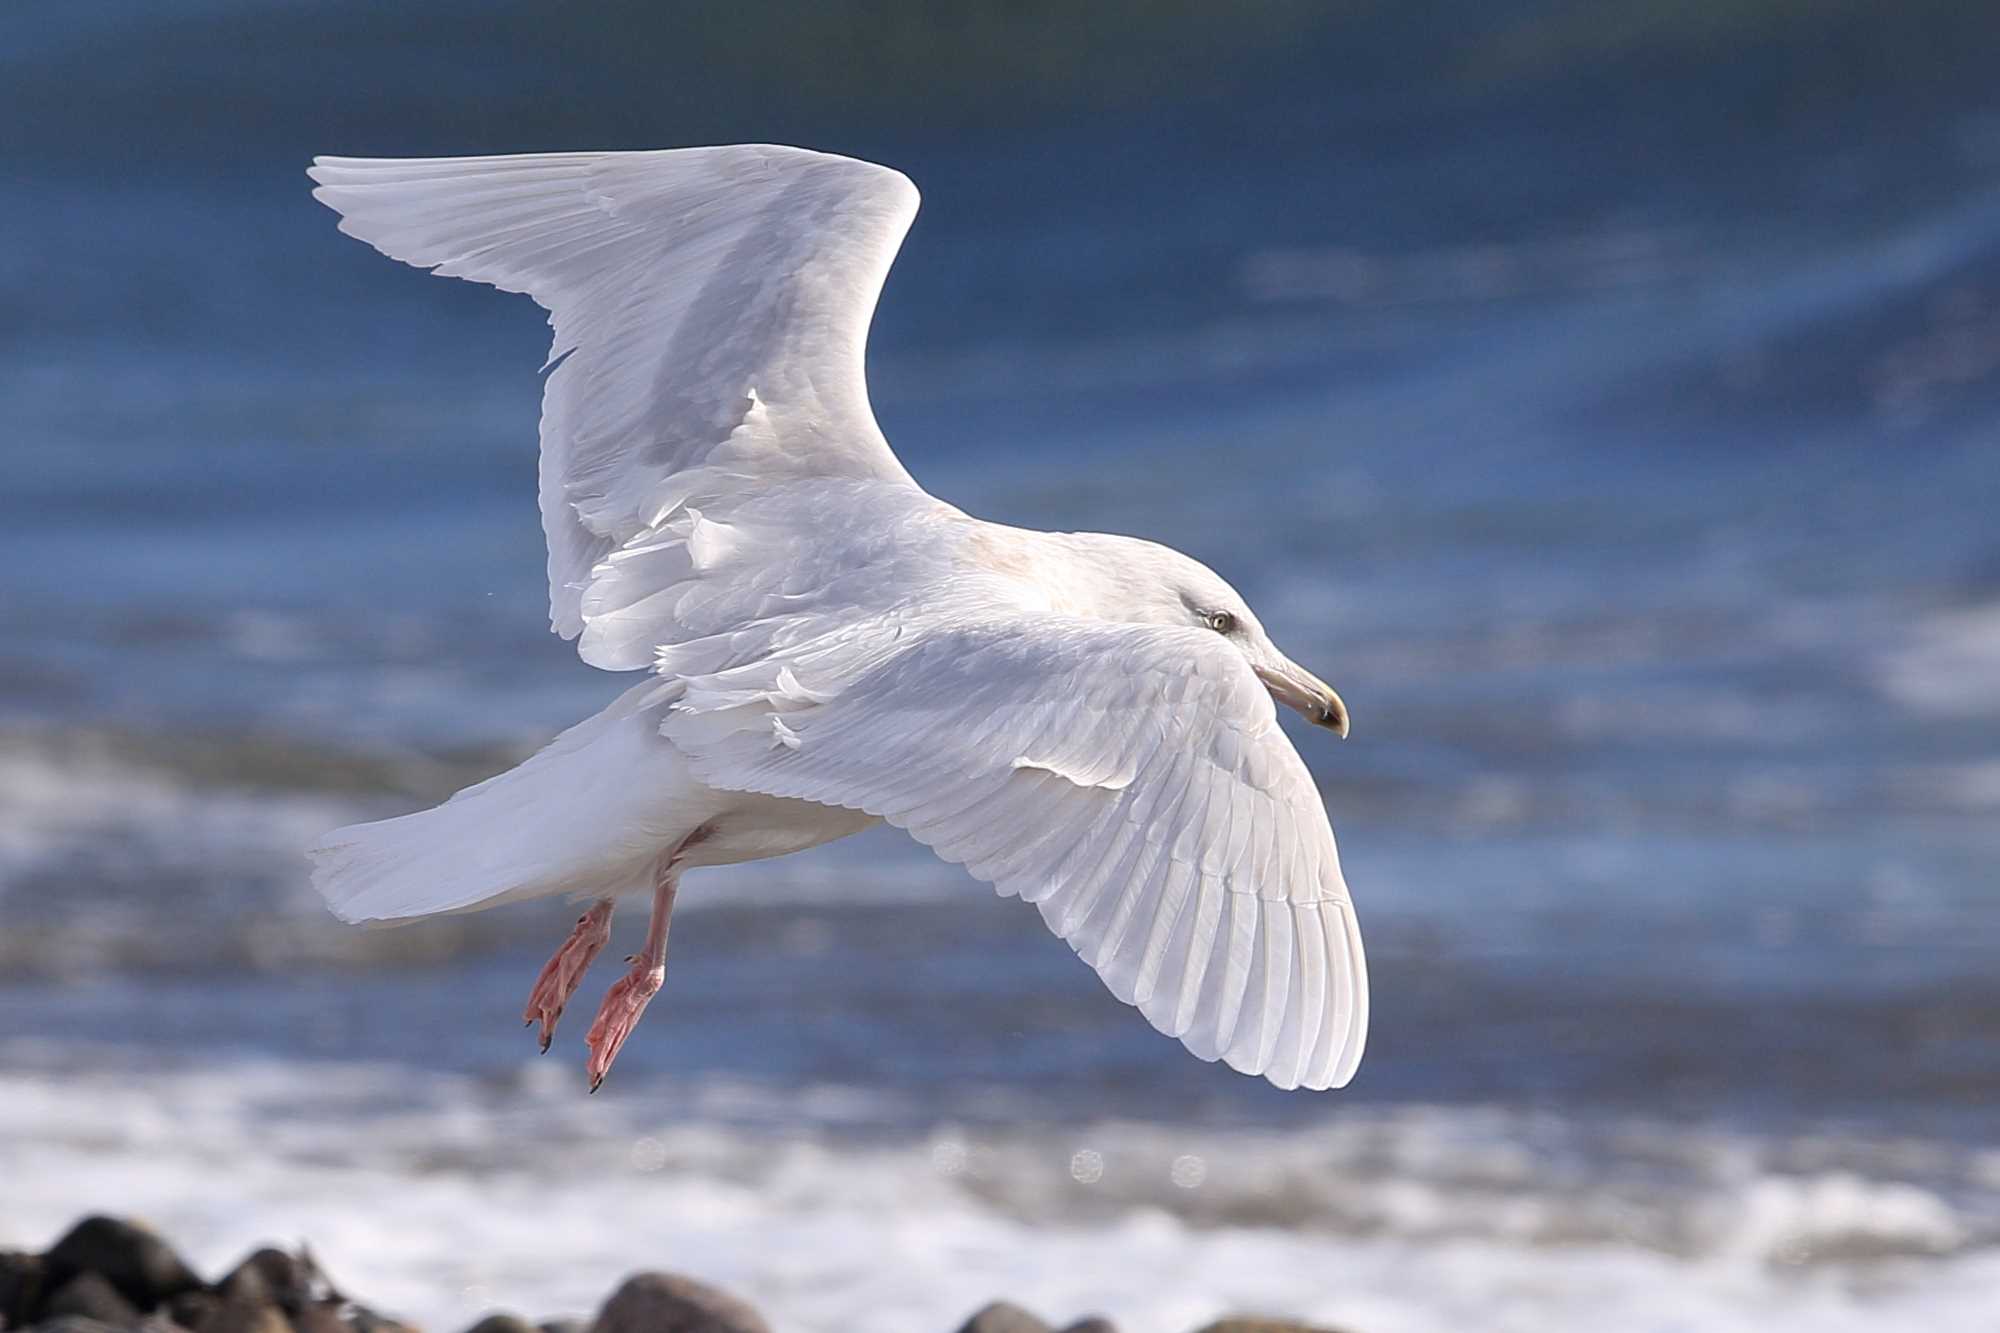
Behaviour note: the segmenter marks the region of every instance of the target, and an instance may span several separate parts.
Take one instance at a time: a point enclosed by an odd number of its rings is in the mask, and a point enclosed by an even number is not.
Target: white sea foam
[[[1893,700],[1918,712],[1944,716],[2000,716],[2000,602],[1932,614],[1906,641],[1887,651],[1880,664],[1880,685]]]
[[[158,886],[188,882],[218,885],[247,882],[304,889],[304,878],[293,869],[312,835],[352,814],[358,802],[318,793],[196,785],[89,738],[72,738],[58,749],[17,740],[0,751],[0,891],[17,926],[41,913],[25,898],[33,884],[54,882],[99,889],[115,901],[122,887]],[[306,906],[309,895],[296,892],[280,897],[295,908]],[[183,902],[182,909],[199,910],[199,903]]]
[[[9,936],[0,938],[0,970],[85,971],[108,960],[191,962],[204,948],[229,961],[275,964],[289,958],[394,956],[405,944],[394,935],[356,933],[334,922],[310,888],[303,849],[331,827],[402,812],[422,802],[324,789],[324,777],[306,770],[298,787],[189,772],[132,744],[87,734],[0,736],[0,902],[7,912]],[[961,890],[960,876],[899,835],[866,837],[820,855],[703,873],[686,903],[691,911],[719,903],[907,901]],[[500,937],[526,918],[487,918],[480,927]],[[317,757],[302,750],[298,763],[307,770]]]
[[[1634,1122],[1590,1127],[1553,1116],[1474,1109],[1332,1106],[1317,1128],[1289,1131],[1118,1123],[1030,1125],[1011,1108],[980,1125],[925,1122],[920,1110],[853,1088],[778,1090],[731,1082],[668,1083],[585,1099],[553,1065],[532,1062],[511,1078],[417,1077],[392,1066],[240,1060],[197,1072],[111,1049],[65,1050],[18,1040],[0,1050],[0,1164],[9,1185],[0,1245],[43,1245],[84,1207],[142,1214],[183,1242],[198,1265],[214,1272],[260,1241],[305,1238],[358,1297],[447,1331],[492,1306],[540,1315],[587,1312],[626,1271],[677,1268],[746,1294],[783,1330],[944,1330],[996,1294],[1064,1318],[1099,1309],[1133,1330],[1188,1328],[1226,1308],[1280,1311],[1370,1333],[1591,1329],[1786,1330],[1987,1329],[2000,1272],[2000,1206],[1965,1152],[1924,1143],[1815,1137],[1780,1142],[1738,1132]]]

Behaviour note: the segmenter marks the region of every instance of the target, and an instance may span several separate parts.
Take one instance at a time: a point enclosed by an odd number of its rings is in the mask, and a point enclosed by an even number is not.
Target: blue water
[[[1031,526],[1132,531],[1185,548],[1237,583],[1287,650],[1338,686],[1354,711],[1354,739],[1296,738],[1326,794],[1370,946],[1377,1027],[1359,1081],[1340,1099],[1289,1098],[1190,1059],[1110,999],[1033,917],[885,834],[693,884],[663,1012],[620,1058],[631,1086],[852,1084],[907,1094],[877,1127],[988,1115],[995,1088],[1032,1089],[1043,1114],[1305,1128],[1354,1107],[1473,1106],[1714,1121],[1790,1142],[1839,1126],[1977,1149],[2000,1127],[2000,104],[1944,56],[1927,91],[1864,59],[1850,94],[1764,118],[1767,35],[1683,58],[1663,30],[1654,86],[1527,59],[1513,34],[1558,31],[1576,7],[1507,5],[1292,30],[1261,8],[1184,84],[1151,79],[1144,51],[1106,58],[1103,92],[1056,74],[1004,117],[1012,49],[962,88],[874,89],[867,68],[767,104],[696,58],[732,48],[730,23],[702,28],[673,79],[611,57],[621,22],[659,38],[660,17],[578,18],[573,56],[604,60],[601,86],[563,91],[535,55],[555,20],[523,10],[514,28],[444,5],[422,21],[454,35],[428,65],[384,5],[102,5],[0,18],[0,117],[24,132],[0,190],[0,466],[0,1030],[194,1060],[369,1061],[482,1076],[514,1068],[527,1043],[509,1014],[564,917],[535,907],[388,935],[348,933],[318,913],[295,852],[319,827],[420,805],[513,759],[622,689],[549,635],[532,476],[543,324],[528,302],[402,270],[336,233],[301,173],[311,152],[427,152],[780,138],[881,157],[913,175],[927,202],[885,293],[870,354],[877,415],[917,478],[977,515]]]
[[[871,355],[878,415],[919,479],[978,514],[1021,524],[1134,531],[1182,545],[1239,583],[1292,651],[1338,684],[1357,714],[1353,744],[1301,743],[1327,791],[1363,912],[1390,943],[1405,932],[1549,984],[1656,985],[1718,1000],[1770,991],[1842,999],[1984,975],[1998,937],[2000,689],[1962,678],[1996,662],[1988,611],[2000,596],[2000,195],[1992,122],[1976,105],[1930,116],[1896,144],[1819,144],[1820,161],[1778,136],[1637,168],[1548,108],[1456,119],[1421,88],[1364,112],[1281,78],[1240,111],[1265,131],[1243,140],[1169,99],[1111,120],[1098,140],[1055,125],[974,160],[992,134],[873,130],[929,195],[884,299]],[[13,232],[0,285],[14,310],[3,375],[9,484],[0,502],[0,716],[45,751],[71,732],[139,737],[170,774],[191,748],[251,735],[305,791],[345,756],[511,753],[594,708],[618,688],[547,636],[531,473],[542,323],[526,302],[405,272],[337,236],[298,173],[309,150],[419,147],[442,135],[419,122],[406,145],[332,140],[275,71],[236,69],[268,103],[235,144],[219,123],[146,128],[79,104],[71,158],[38,157],[5,188]],[[82,61],[185,29],[114,9],[71,29],[14,19],[17,59]],[[1389,1043],[1405,980],[1387,961],[1378,976]],[[1364,153],[1361,128],[1398,110],[1404,136]],[[312,24],[309,14],[218,5],[245,23]],[[264,882],[223,898],[235,912],[296,886]],[[171,70],[141,62],[166,97],[185,95]],[[131,883],[134,912],[177,912]],[[1483,148],[1512,155],[1507,173],[1468,159]],[[1299,126],[1335,126],[1323,152]]]

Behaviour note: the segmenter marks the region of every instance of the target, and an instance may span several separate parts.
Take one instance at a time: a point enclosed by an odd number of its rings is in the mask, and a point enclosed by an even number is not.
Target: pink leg
[[[526,1024],[540,1023],[540,1049],[547,1053],[558,1021],[567,1003],[578,987],[587,968],[608,941],[614,900],[606,898],[595,901],[580,918],[568,938],[544,967],[532,989],[523,1014]]]
[[[663,984],[669,922],[677,892],[678,872],[669,861],[659,872],[645,945],[640,953],[629,958],[630,972],[611,987],[586,1037],[590,1053],[587,1068],[592,1093],[598,1089],[625,1041],[630,1036],[647,1005]]]

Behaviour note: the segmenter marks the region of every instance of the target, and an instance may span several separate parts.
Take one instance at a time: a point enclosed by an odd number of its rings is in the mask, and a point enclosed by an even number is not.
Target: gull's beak
[[[1344,702],[1331,687],[1304,669],[1281,657],[1275,666],[1255,666],[1255,672],[1276,700],[1297,710],[1313,723],[1330,729],[1343,739],[1349,735],[1349,715]]]

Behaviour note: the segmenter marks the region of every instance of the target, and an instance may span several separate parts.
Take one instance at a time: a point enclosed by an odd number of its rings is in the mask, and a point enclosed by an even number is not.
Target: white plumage
[[[555,329],[542,416],[541,508],[548,541],[552,625],[593,665],[654,675],[519,767],[420,814],[336,831],[313,851],[316,885],[346,920],[398,920],[560,892],[602,900],[654,887],[659,954],[680,869],[798,851],[884,819],[1009,895],[1029,900],[1120,997],[1196,1053],[1291,1088],[1344,1085],[1360,1060],[1367,1027],[1366,964],[1329,824],[1312,778],[1275,722],[1274,695],[1346,734],[1339,696],[1278,652],[1241,598],[1210,570],[1167,548],[1125,537],[1031,532],[977,521],[919,489],[882,439],[865,392],[865,336],[883,280],[918,207],[914,186],[887,168],[787,147],[744,147],[425,160],[318,159],[311,173],[344,231],[403,261],[533,296]],[[554,1014],[575,983],[564,968]]]

